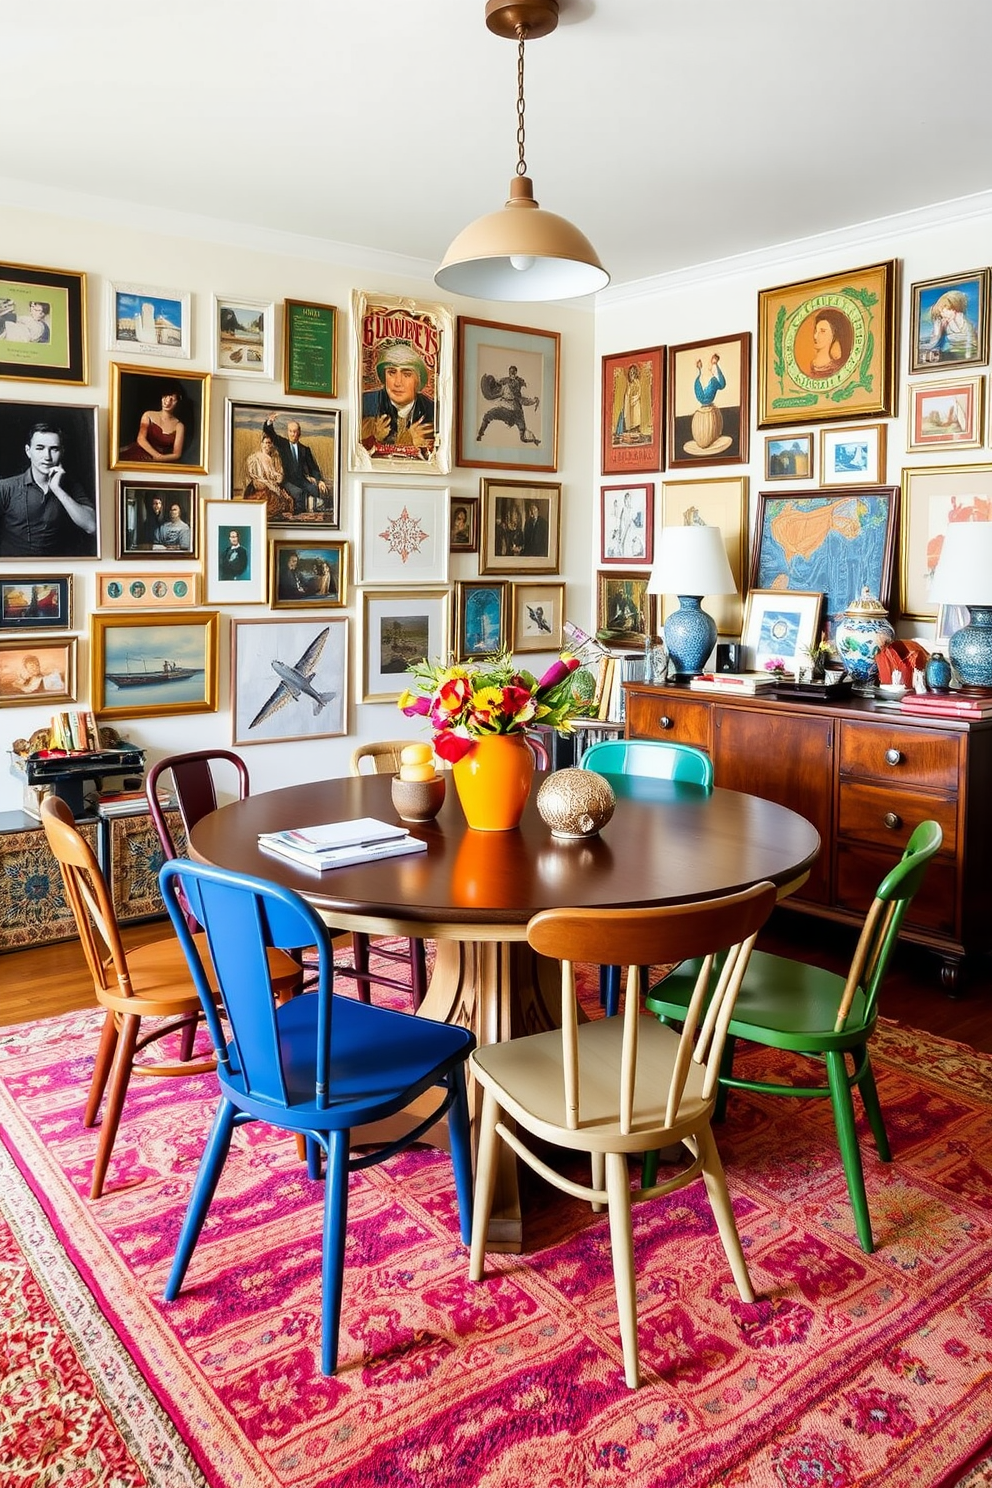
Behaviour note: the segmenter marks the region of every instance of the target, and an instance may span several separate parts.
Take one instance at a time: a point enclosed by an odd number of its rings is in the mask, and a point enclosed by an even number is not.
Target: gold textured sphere
[[[537,810],[555,838],[580,838],[594,835],[609,822],[615,810],[616,796],[608,781],[595,772],[579,768],[569,768],[553,772],[541,785],[536,800]]]

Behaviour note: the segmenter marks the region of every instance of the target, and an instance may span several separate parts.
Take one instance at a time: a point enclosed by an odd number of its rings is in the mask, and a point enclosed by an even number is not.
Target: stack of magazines
[[[411,836],[406,828],[371,818],[361,818],[346,821],[260,834],[257,842],[262,851],[316,871],[372,861],[383,858],[426,851],[427,841]]]

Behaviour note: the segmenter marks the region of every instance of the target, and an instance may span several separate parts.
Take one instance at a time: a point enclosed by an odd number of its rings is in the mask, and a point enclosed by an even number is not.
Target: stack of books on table
[[[958,692],[938,693],[917,693],[909,691],[900,699],[899,710],[916,717],[955,717],[978,720],[992,717],[992,695],[971,695]]]
[[[783,680],[791,680],[767,671],[727,673],[703,673],[692,678],[689,684],[691,690],[751,695],[762,693],[782,683]]]
[[[102,817],[113,817],[144,814],[148,812],[148,802],[144,789],[101,792],[96,803],[98,814]],[[176,807],[176,797],[172,792],[160,791],[158,797],[161,806],[167,810]]]
[[[259,835],[258,844],[262,851],[316,871],[362,863],[389,857],[426,851],[426,841],[412,836],[406,828],[371,818],[360,818],[305,828],[291,829]]]

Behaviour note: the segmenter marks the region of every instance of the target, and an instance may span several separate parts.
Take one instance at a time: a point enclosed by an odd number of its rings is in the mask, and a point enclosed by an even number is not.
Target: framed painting
[[[742,638],[745,654],[745,667],[749,670],[771,669],[781,662],[781,668],[796,675],[805,667],[811,666],[808,653],[819,637],[823,595],[818,592],[767,590],[753,590],[748,593],[745,607]]]
[[[455,622],[454,649],[456,661],[484,658],[510,645],[510,616],[508,610],[509,585],[506,581],[459,582],[455,586]]]
[[[658,545],[664,544],[664,528],[700,524],[718,527],[721,532],[736,587],[736,594],[704,597],[705,607],[716,623],[719,636],[736,636],[740,634],[742,619],[742,597],[745,590],[746,568],[745,559],[749,497],[749,479],[745,475],[694,481],[664,482],[662,486],[661,511],[661,529],[658,534]],[[662,596],[662,622],[678,607],[675,596]]]
[[[601,378],[602,411],[601,418],[602,450],[602,474],[607,475],[626,475],[638,472],[662,470],[664,462],[662,408],[663,404],[665,347],[660,346],[603,356]]]
[[[348,618],[313,620],[286,618],[273,620],[232,620],[231,665],[234,745],[319,739],[347,733]]]
[[[895,413],[895,318],[897,263],[892,260],[862,268],[762,291],[758,297],[758,425],[764,427],[822,420],[855,419],[874,414],[888,416]]]
[[[480,550],[480,573],[557,573],[559,569],[561,483],[516,481],[482,478],[482,512]]]
[[[25,706],[47,706],[52,703],[76,700],[76,660],[77,638],[73,636],[56,640],[47,637],[39,643],[22,638],[0,640],[0,707]]]
[[[902,523],[900,551],[900,596],[899,619],[929,622],[937,617],[937,607],[929,599],[930,585],[942,550],[944,535],[951,522],[987,522],[992,520],[992,463],[902,469]]]
[[[107,283],[107,347],[113,353],[124,355],[146,355],[160,358],[191,359],[191,296],[189,292],[119,283]]]
[[[206,600],[208,604],[238,605],[265,603],[267,595],[267,550],[265,510],[261,505],[213,500],[204,502],[204,565]]]
[[[0,560],[55,560],[100,557],[99,496],[100,489],[97,456],[97,407],[0,401]],[[18,519],[17,510],[32,485],[47,492],[50,488],[65,499],[49,504],[49,511],[42,523]]]
[[[352,404],[350,466],[357,471],[386,470],[446,474],[451,464],[453,318],[447,306],[382,295],[352,291]]]
[[[215,612],[177,613],[163,611],[139,615],[92,614],[90,620],[91,708],[103,720],[216,712],[218,705],[218,649],[219,615]]]
[[[448,488],[427,487],[363,485],[361,493],[361,522],[357,582],[374,584],[406,584],[447,582],[448,573],[450,494]]]
[[[601,563],[653,562],[654,551],[654,482],[635,485],[603,486],[600,492]]]
[[[668,357],[667,396],[667,444],[669,469],[746,462],[748,458],[751,343],[750,331],[669,348]]]
[[[339,608],[346,605],[349,543],[343,541],[306,538],[301,539],[280,539],[272,542],[270,556],[270,604],[273,609],[286,608]]]
[[[983,445],[985,386],[985,376],[980,374],[949,381],[929,381],[909,385],[909,422],[907,448],[912,452],[951,447],[955,449],[977,448]]]
[[[945,657],[951,637],[959,630],[970,623],[970,611],[968,606],[942,604],[938,606],[934,629],[934,641],[943,645]]]
[[[607,571],[597,573],[597,639],[613,649],[638,649],[643,647],[647,635],[655,633],[654,597],[647,590],[650,575],[646,573]]]
[[[840,493],[819,490],[790,497],[760,492],[752,553],[749,588],[764,590],[818,592],[824,595],[823,619],[832,632],[844,610],[866,588],[887,608],[891,599],[899,500],[898,487],[853,488]]]
[[[286,299],[284,306],[284,357],[283,361],[284,387],[285,394],[298,396],[335,397],[337,393],[336,358],[337,309],[333,306]]]
[[[97,604],[99,608],[116,609],[193,608],[199,604],[200,576],[198,572],[190,570],[181,573],[131,572],[114,570],[97,574]]]
[[[210,374],[126,366],[111,363],[111,385],[109,465],[111,469],[144,469],[150,465],[172,472],[207,473]]]
[[[225,491],[230,500],[264,502],[269,527],[293,525],[340,527],[340,410],[287,406],[272,409],[270,405],[226,400],[225,449]]]
[[[450,652],[450,590],[444,587],[391,591],[366,590],[363,594],[362,627],[362,702],[396,702],[409,681],[404,676],[409,665],[426,658],[445,658]]]
[[[784,436],[766,436],[764,442],[764,472],[766,481],[811,479],[813,475],[813,436],[809,432]]]
[[[72,575],[31,575],[25,578],[0,573],[0,631],[13,632],[69,630],[72,624]]]
[[[199,554],[199,508],[197,483],[168,483],[152,481],[120,480],[117,484],[116,521],[116,557],[123,559],[138,555],[146,558],[187,560]]]
[[[87,382],[86,278],[83,273],[0,262],[0,378],[83,385]]]
[[[560,338],[559,333],[458,317],[458,341],[457,464],[464,466],[531,471],[555,471],[557,467]]]
[[[214,294],[213,300],[212,338],[214,372],[226,378],[236,377],[271,381],[274,377],[276,329],[274,303]]]
[[[988,267],[937,279],[913,283],[910,288],[909,372],[914,373],[940,371],[956,372],[961,367],[986,364],[989,357],[989,300],[990,272]]]
[[[449,553],[463,552],[470,553],[478,552],[479,544],[479,511],[480,499],[476,497],[459,497],[452,502],[451,511],[449,541]]]
[[[560,652],[563,645],[563,634],[565,598],[565,583],[543,583],[538,581],[531,583],[512,583],[512,648],[514,652]]]
[[[886,427],[883,423],[856,427],[820,430],[820,484],[825,487],[884,483],[886,472]]]

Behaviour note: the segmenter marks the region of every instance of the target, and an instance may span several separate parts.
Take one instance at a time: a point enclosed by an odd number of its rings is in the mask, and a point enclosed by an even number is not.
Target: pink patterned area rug
[[[647,1384],[633,1394],[623,1384],[606,1219],[537,1183],[528,1193],[527,1254],[490,1257],[484,1284],[469,1284],[446,1158],[422,1148],[353,1178],[339,1375],[327,1381],[318,1371],[321,1186],[308,1180],[291,1141],[257,1124],[241,1130],[179,1301],[160,1300],[183,1210],[213,1111],[211,1078],[133,1084],[103,1199],[86,1199],[96,1134],[80,1125],[101,1014],[72,1014],[0,1033],[0,1480],[5,1488],[373,1488],[521,1488],[532,1483],[559,1488],[847,1488],[851,1485],[985,1485],[992,1434],[992,1057],[886,1023],[872,1046],[896,1161],[883,1167],[863,1143],[878,1253],[868,1258],[856,1244],[828,1105],[737,1094],[718,1136],[759,1303],[742,1306],[732,1285],[700,1185],[635,1210],[641,1353]],[[757,1056],[786,1072],[791,1056]]]

